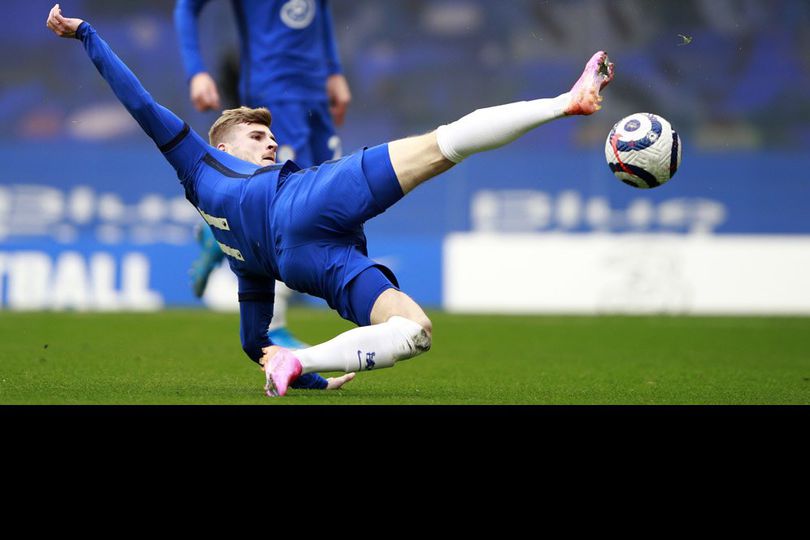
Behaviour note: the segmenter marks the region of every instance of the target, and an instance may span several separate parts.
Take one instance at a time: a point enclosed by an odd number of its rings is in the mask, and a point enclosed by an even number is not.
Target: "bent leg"
[[[396,316],[404,318],[414,322],[420,325],[428,336],[432,336],[432,323],[419,305],[406,294],[396,289],[388,289],[379,296],[373,306],[371,313],[371,325],[381,324]]]
[[[265,354],[260,363],[264,366],[267,377],[266,392],[268,396],[283,396],[292,383],[303,374],[319,371],[342,371],[347,373],[392,367],[396,362],[412,358],[430,349],[431,345],[432,325],[424,311],[409,297],[397,289],[386,279],[388,287],[380,287],[382,272],[373,267],[361,275],[361,283],[353,282],[357,297],[353,311],[358,312],[370,305],[370,315],[365,315],[372,324],[347,331],[324,343],[294,352],[276,346],[265,349]],[[356,291],[368,291],[365,295]]]
[[[372,268],[362,275],[359,283],[353,281],[353,289],[367,292],[364,296],[368,296],[369,301],[359,297],[355,303],[359,306],[370,306],[370,317],[362,313],[358,314],[366,325],[369,320],[371,325],[349,330],[324,343],[295,352],[301,363],[303,373],[318,371],[363,371],[391,367],[399,361],[411,358],[429,350],[431,343],[432,328],[430,320],[421,308],[409,297],[397,289],[386,279],[388,287],[379,287],[380,278],[384,277],[378,268]],[[360,311],[359,307],[353,311]]]

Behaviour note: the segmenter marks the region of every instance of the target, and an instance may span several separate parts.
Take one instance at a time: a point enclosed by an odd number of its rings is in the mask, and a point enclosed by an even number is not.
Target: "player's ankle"
[[[266,367],[272,359],[282,348],[276,345],[270,345],[272,346],[262,348],[263,356],[260,358],[259,363],[262,367]]]

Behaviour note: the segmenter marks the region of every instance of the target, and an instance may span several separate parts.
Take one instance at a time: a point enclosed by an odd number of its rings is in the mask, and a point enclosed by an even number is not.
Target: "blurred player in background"
[[[274,115],[273,132],[279,144],[278,161],[294,160],[302,169],[341,157],[341,144],[334,127],[343,125],[351,94],[338,57],[328,0],[232,0],[240,37],[238,103],[252,108],[267,107]],[[190,86],[191,101],[199,111],[222,111],[221,88],[227,93],[229,88],[219,87],[205,66],[199,44],[198,17],[207,0],[177,0],[174,16],[183,61]],[[197,232],[202,251],[191,267],[192,288],[196,297],[202,297],[211,273],[225,257],[208,226],[202,225]],[[306,347],[287,330],[286,310],[292,291],[280,280],[276,285],[273,321],[267,331],[273,342],[286,348],[298,349]],[[322,377],[312,374],[297,382],[295,388],[325,388],[327,384]]]
[[[615,72],[604,51],[595,53],[570,91],[555,98],[520,102],[478,110],[435,131],[362,150],[347,157],[303,170],[290,161],[276,165],[277,143],[270,128],[272,119],[267,108],[226,110],[210,129],[208,144],[177,116],[158,104],[89,24],[79,19],[64,19],[57,3],[45,23],[59,37],[76,37],[113,91],[175,169],[188,199],[207,221],[239,281],[240,333],[243,351],[266,371],[266,395],[284,396],[292,383],[305,374],[321,370],[351,372],[386,367],[428,351],[432,341],[432,323],[419,305],[399,289],[393,272],[368,258],[363,225],[424,182],[448,170],[473,154],[501,147],[545,123],[573,115],[590,115],[601,108],[600,90],[611,82]],[[274,282],[280,279],[300,291],[325,299],[341,316],[361,326],[343,333],[328,342],[294,352],[273,343],[266,332],[273,315]]]

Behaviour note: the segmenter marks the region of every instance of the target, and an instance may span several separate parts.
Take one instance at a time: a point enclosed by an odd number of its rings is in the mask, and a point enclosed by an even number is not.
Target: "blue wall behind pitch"
[[[599,152],[531,153],[519,148],[507,148],[473,158],[417,190],[366,226],[371,256],[394,269],[404,289],[419,301],[436,307],[441,301],[442,240],[448,233],[466,231],[519,233],[524,232],[573,233],[604,232],[619,233],[652,232],[683,234],[810,234],[810,215],[807,211],[810,194],[810,158],[804,155],[763,153],[756,154],[687,152],[681,170],[669,184],[655,190],[634,190],[614,180]],[[85,145],[20,146],[6,156],[4,175],[12,181],[0,185],[0,230],[3,235],[0,253],[39,251],[55,259],[63,252],[78,252],[88,259],[94,254],[107,253],[119,261],[128,253],[142,253],[150,262],[150,284],[169,305],[194,305],[199,302],[190,294],[186,272],[197,253],[192,231],[200,218],[186,201],[172,170],[149,144],[132,147],[89,147]],[[47,160],[36,160],[37,154],[50,156]],[[538,205],[546,209],[538,218]],[[8,302],[8,282],[3,297]]]
[[[371,254],[395,269],[405,290],[429,306],[441,303],[441,243],[446,234],[457,231],[580,233],[771,234],[808,235],[810,116],[810,3],[803,0],[781,0],[769,3],[734,0],[660,0],[652,9],[646,0],[609,1],[365,0],[335,1],[333,5],[341,55],[355,96],[346,127],[341,130],[345,151],[430,129],[479,107],[558,94],[568,88],[592,50],[606,48],[618,66],[617,80],[606,92],[605,108],[597,116],[546,125],[510,147],[473,158],[422,188],[366,226]],[[142,254],[150,264],[149,285],[170,305],[201,305],[190,293],[185,272],[196,254],[192,231],[199,218],[183,198],[174,173],[117,103],[75,42],[56,39],[41,25],[52,3],[37,0],[10,6],[13,23],[0,37],[5,66],[0,75],[0,163],[0,306],[8,306],[12,278],[25,254],[40,253],[52,260],[50,282],[71,282],[65,276],[82,270],[68,254],[80,253],[89,274],[94,255],[107,254],[115,264],[119,283],[127,254]],[[171,1],[116,2],[77,0],[63,7],[67,13],[90,19],[159,100],[180,114],[198,131],[205,131],[214,115],[197,113],[189,104],[171,19]],[[682,169],[671,183],[654,191],[636,191],[614,180],[603,163],[602,144],[611,125],[625,114],[645,110],[665,115],[681,132],[685,146]],[[203,32],[219,39],[204,41],[206,57],[214,71],[236,39],[228,2],[211,2],[202,14]]]

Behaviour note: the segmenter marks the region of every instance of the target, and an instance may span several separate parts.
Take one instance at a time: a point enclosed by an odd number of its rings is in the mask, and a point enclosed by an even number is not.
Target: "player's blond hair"
[[[209,144],[215,147],[226,139],[232,127],[241,124],[258,124],[265,125],[269,128],[272,123],[272,116],[269,110],[263,107],[255,109],[243,106],[235,109],[225,110],[212,126],[209,131]]]

